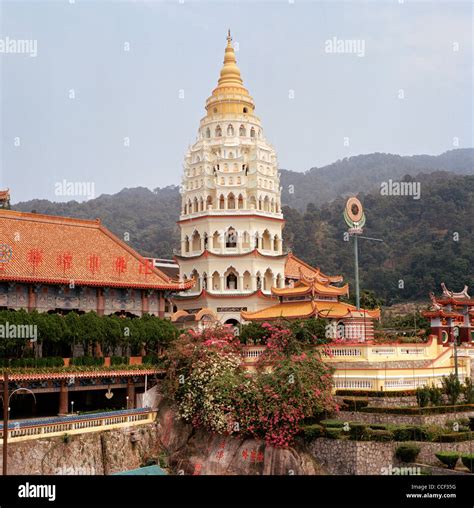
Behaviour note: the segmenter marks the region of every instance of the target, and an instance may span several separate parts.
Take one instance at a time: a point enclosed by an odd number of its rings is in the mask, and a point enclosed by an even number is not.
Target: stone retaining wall
[[[343,421],[349,421],[365,423],[382,424],[435,425],[444,425],[450,421],[454,421],[463,420],[468,418],[474,416],[474,411],[470,411],[455,413],[450,413],[430,415],[400,415],[376,413],[370,413],[350,411],[340,411],[332,417]]]
[[[381,475],[391,467],[408,467],[395,458],[395,452],[398,446],[407,443],[393,442],[376,442],[341,440],[322,438],[317,438],[307,446],[318,463],[332,475]],[[468,441],[457,443],[409,442],[417,445],[421,449],[416,462],[436,466],[442,466],[434,454],[441,451],[456,451],[460,453],[474,453],[474,441]]]

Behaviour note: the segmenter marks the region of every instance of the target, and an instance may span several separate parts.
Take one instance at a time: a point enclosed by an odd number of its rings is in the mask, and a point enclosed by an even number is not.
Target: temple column
[[[165,300],[161,291],[159,291],[158,294],[158,315],[160,318],[164,318],[165,314]]]
[[[96,296],[97,306],[97,313],[100,317],[104,315],[105,304],[105,300],[104,293],[102,288],[97,288]]]
[[[220,290],[221,292],[224,291],[225,286],[224,281],[225,283],[224,279],[224,275],[220,275]]]
[[[254,291],[256,291],[257,287],[256,276],[257,275],[253,274],[251,276],[251,289]]]
[[[202,235],[200,241],[200,248],[201,252],[203,252],[205,248],[204,243],[204,235]]]
[[[186,242],[183,238],[183,240],[181,240],[181,254],[184,254],[186,251]]]
[[[141,293],[141,307],[142,315],[149,312],[149,301],[147,293],[147,290],[142,290]]]
[[[29,312],[34,309],[36,308],[37,301],[37,297],[34,286],[30,285],[29,287],[28,285],[28,302],[27,306]]]
[[[220,240],[220,252],[223,253],[224,253],[225,249],[225,236],[224,234],[220,234],[219,236]]]
[[[132,378],[128,378],[127,383],[127,387],[126,396],[128,397],[127,402],[127,409],[134,409],[135,407],[135,385]]]
[[[59,410],[58,415],[66,415],[68,412],[68,388],[65,381],[62,381],[61,383],[59,395]]]
[[[237,240],[237,252],[240,253],[242,252],[242,248],[243,236],[241,233],[238,233]]]
[[[239,275],[238,284],[238,288],[236,288],[240,291],[243,291],[244,289],[244,279],[243,274],[241,274]]]

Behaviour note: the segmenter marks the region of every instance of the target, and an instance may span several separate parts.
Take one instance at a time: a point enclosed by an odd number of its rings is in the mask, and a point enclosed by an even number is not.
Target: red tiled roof
[[[0,280],[32,283],[69,284],[73,281],[75,285],[126,287],[157,289],[182,290],[193,287],[194,281],[180,282],[171,280],[168,276],[145,261],[143,257],[101,225],[98,219],[94,221],[4,210],[0,210]]]
[[[322,273],[319,268],[315,268],[311,266],[295,256],[289,252],[285,266],[285,277],[299,280],[302,274],[303,275],[312,277],[316,276],[319,282],[341,282],[344,278],[341,276],[328,276]]]

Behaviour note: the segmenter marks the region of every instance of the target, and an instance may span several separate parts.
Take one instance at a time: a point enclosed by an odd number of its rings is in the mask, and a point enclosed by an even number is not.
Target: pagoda
[[[9,189],[5,189],[7,190],[0,190],[0,209],[10,209],[10,196]]]
[[[432,304],[430,309],[422,313],[425,317],[430,318],[430,326],[433,334],[436,335],[439,343],[443,343],[454,342],[456,336],[460,342],[469,342],[474,341],[474,299],[468,295],[468,288],[466,285],[461,292],[454,292],[447,289],[446,285],[441,283],[442,293],[441,297],[437,297],[432,293],[430,293]]]
[[[253,311],[267,306],[273,300],[272,287],[284,288],[285,282],[285,266],[286,256],[283,252],[282,240],[283,216],[281,210],[281,194],[276,152],[265,138],[260,120],[255,114],[254,100],[244,86],[236,60],[232,39],[229,31],[223,63],[217,86],[205,103],[206,114],[200,123],[197,140],[189,149],[185,157],[182,187],[182,207],[178,223],[181,231],[181,248],[176,257],[180,267],[181,280],[195,279],[196,284],[192,289],[177,296],[173,301],[179,310],[173,320],[192,321],[198,316],[236,325],[241,319],[240,311]]]

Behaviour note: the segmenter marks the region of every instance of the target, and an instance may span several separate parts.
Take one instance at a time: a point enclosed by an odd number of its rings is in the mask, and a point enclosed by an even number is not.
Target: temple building
[[[338,300],[343,296],[348,296],[349,290],[348,284],[336,287],[333,283],[342,282],[342,276],[328,276],[304,263],[290,254],[288,258],[288,274],[291,274],[291,267],[298,267],[298,275],[296,280],[291,278],[288,287],[282,288],[272,287],[272,294],[279,299],[279,303],[254,312],[242,312],[242,316],[245,321],[254,321],[258,322],[273,321],[281,319],[288,320],[307,318],[321,318],[328,319],[333,326],[328,328],[328,338],[343,338],[349,340],[370,340],[374,338],[373,320],[380,318],[380,309],[372,310],[358,309],[353,305]]]
[[[10,196],[9,189],[5,189],[7,190],[0,190],[0,209],[9,209],[10,207]]]
[[[22,309],[64,313],[70,311],[82,312],[95,311],[100,315],[109,314],[140,316],[145,313],[164,317],[173,311],[169,298],[170,293],[192,287],[193,281],[180,282],[172,279],[155,267],[151,261],[144,258],[110,232],[97,220],[86,220],[20,212],[0,209],[0,229],[1,233],[0,258],[0,309]]]
[[[459,342],[470,342],[474,341],[474,299],[469,296],[467,286],[460,292],[456,293],[447,289],[444,283],[441,283],[442,293],[441,297],[436,297],[432,292],[430,296],[432,303],[431,309],[422,313],[425,317],[430,318],[430,326],[433,335],[436,335],[439,343],[452,343],[457,336]]]
[[[281,210],[280,183],[275,149],[265,139],[260,119],[255,115],[255,103],[243,83],[236,61],[232,40],[229,33],[219,83],[206,102],[206,115],[200,122],[197,140],[188,151],[185,158],[182,188],[182,208],[178,223],[181,231],[181,249],[176,258],[180,266],[180,277],[184,280],[195,279],[197,285],[174,300],[183,315],[203,315],[233,324],[241,321],[240,312],[265,308],[272,300],[271,287],[284,287],[286,256],[283,252],[282,239],[283,218]],[[184,317],[181,312],[173,316],[175,321]]]
[[[182,208],[178,223],[181,231],[181,249],[176,256],[182,281],[193,279],[197,282],[192,288],[173,297],[173,302],[178,309],[172,316],[173,323],[181,327],[198,327],[214,321],[236,325],[241,322],[285,317],[289,319],[316,316],[331,317],[335,323],[345,327],[350,337],[373,338],[373,320],[379,317],[378,311],[357,311],[352,305],[339,303],[338,297],[348,295],[348,286],[338,287],[331,284],[342,282],[342,277],[329,277],[283,250],[282,232],[284,220],[281,208],[281,193],[276,152],[265,138],[261,122],[255,114],[254,100],[244,86],[235,56],[232,39],[229,33],[218,84],[206,102],[206,114],[200,123],[197,140],[190,148],[185,157],[182,187]]]

